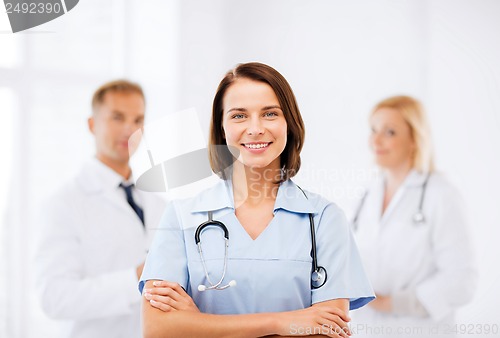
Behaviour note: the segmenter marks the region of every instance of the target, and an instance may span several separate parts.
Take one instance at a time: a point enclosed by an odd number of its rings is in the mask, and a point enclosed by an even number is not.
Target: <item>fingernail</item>
[[[154,281],[153,284],[154,286],[158,286],[161,285],[161,282],[157,281]]]
[[[143,292],[146,293],[150,293],[151,291],[151,289],[144,289]]]
[[[147,300],[151,300],[152,296],[150,293],[145,293],[144,295]]]

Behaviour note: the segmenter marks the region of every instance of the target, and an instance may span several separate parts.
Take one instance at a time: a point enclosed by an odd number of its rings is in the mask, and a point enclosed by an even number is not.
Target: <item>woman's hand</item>
[[[378,311],[387,313],[392,312],[392,300],[391,296],[381,296],[383,295],[376,294],[376,298],[367,305],[371,306],[373,308]]]
[[[348,325],[350,318],[346,312],[337,307],[326,304],[317,304],[308,308],[294,311],[277,313],[279,325],[278,332],[279,336],[299,336],[320,335],[337,338],[341,337],[346,338],[351,335]]]
[[[143,294],[152,306],[165,312],[172,311],[178,311],[180,310],[185,311],[200,312],[193,300],[178,283],[163,281],[153,281],[153,288],[143,290]]]

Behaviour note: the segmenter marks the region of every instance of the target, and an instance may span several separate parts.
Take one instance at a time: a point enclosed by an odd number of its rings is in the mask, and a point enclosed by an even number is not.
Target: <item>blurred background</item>
[[[203,130],[207,132],[212,100],[218,83],[226,71],[239,62],[258,61],[270,64],[287,78],[295,92],[306,124],[306,143],[303,152],[303,167],[296,180],[305,188],[321,193],[351,213],[364,185],[375,173],[368,145],[368,113],[376,102],[390,95],[407,94],[419,98],[425,105],[431,122],[438,169],[444,172],[464,195],[480,264],[480,284],[474,302],[459,311],[458,324],[500,324],[500,270],[498,266],[500,225],[500,209],[497,194],[500,190],[500,0],[314,0],[259,0],[247,1],[225,0],[82,0],[72,11],[51,22],[24,32],[12,34],[4,8],[0,5],[0,221],[0,337],[16,338],[53,337],[54,323],[43,314],[34,293],[33,253],[41,201],[57,187],[75,174],[80,165],[93,154],[93,140],[87,129],[91,95],[100,84],[111,79],[125,77],[143,84],[147,101],[147,123],[173,112],[192,107],[197,110]]]

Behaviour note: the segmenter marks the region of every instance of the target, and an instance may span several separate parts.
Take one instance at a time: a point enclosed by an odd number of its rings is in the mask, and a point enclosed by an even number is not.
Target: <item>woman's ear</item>
[[[411,148],[414,153],[417,151],[417,142],[414,136],[412,136],[411,143]]]

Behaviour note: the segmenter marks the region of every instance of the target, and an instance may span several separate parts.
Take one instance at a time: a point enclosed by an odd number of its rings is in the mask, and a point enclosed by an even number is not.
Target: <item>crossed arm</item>
[[[338,299],[322,302],[305,309],[283,312],[234,315],[218,315],[201,313],[190,296],[185,292],[179,284],[163,281],[148,281],[143,291],[142,316],[143,333],[145,338],[167,337],[248,337],[276,336],[306,336],[348,337],[350,333],[347,323],[351,320],[348,316],[349,303],[348,299]]]

